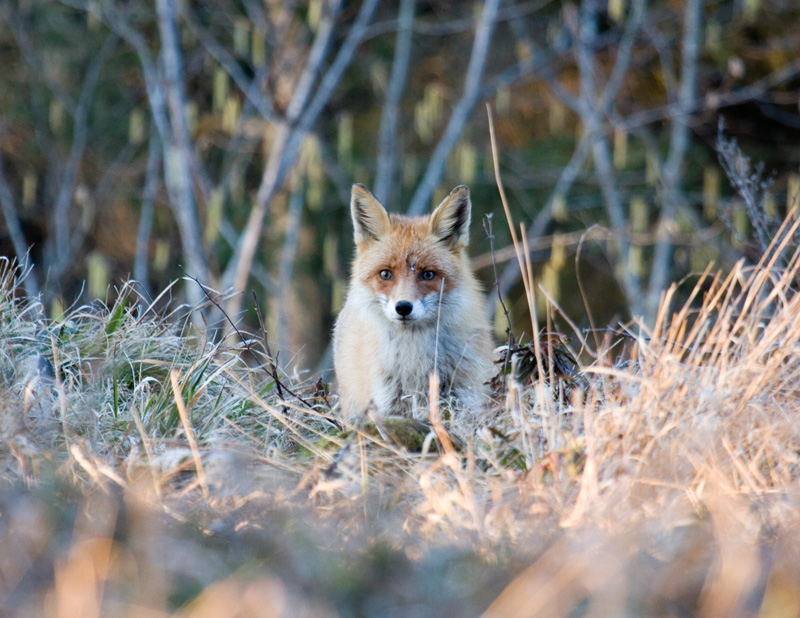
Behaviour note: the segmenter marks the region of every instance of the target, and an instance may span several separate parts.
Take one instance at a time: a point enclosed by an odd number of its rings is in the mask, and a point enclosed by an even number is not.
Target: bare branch
[[[469,31],[475,28],[475,19],[470,16],[441,22],[425,21],[419,20],[414,23],[413,30],[414,34],[436,37],[448,36]],[[525,2],[510,3],[505,7],[498,9],[496,23],[506,21],[511,22],[524,14],[534,13],[555,2],[553,0],[529,0]],[[371,26],[366,34],[365,38],[370,39],[399,30],[401,26],[399,18],[377,22]]]
[[[338,194],[339,202],[343,204],[349,203],[352,184],[352,177],[340,164],[336,155],[329,146],[321,137],[319,132],[315,131],[314,134],[317,140],[321,160],[324,166],[329,179],[334,183]]]
[[[139,149],[137,144],[129,142],[122,147],[117,155],[109,165],[98,183],[94,192],[94,198],[96,203],[105,203],[110,196],[116,182],[124,171],[127,165],[130,164]]]
[[[659,64],[668,102],[673,103],[674,94],[677,92],[677,78],[675,74],[675,62],[673,56],[672,50],[666,37],[661,33],[657,27],[648,20],[643,24],[643,31],[652,44],[659,58]]]
[[[546,59],[544,62],[540,59],[537,73],[545,79],[550,88],[562,102],[578,114],[578,98],[570,93],[557,78],[557,74],[561,60],[565,57],[564,53],[568,48],[570,43],[566,37],[559,37],[550,49],[539,49],[533,37],[526,27],[521,14],[509,22],[509,23],[517,41],[528,48],[528,57],[523,59],[522,63],[530,65],[534,63],[534,57],[540,58],[543,53]]]
[[[710,92],[701,97],[696,97],[694,105],[685,112],[692,113],[715,111],[748,101],[760,99],[771,89],[789,82],[800,75],[800,58],[782,66],[763,78],[758,79],[747,85],[728,92]],[[679,111],[678,101],[666,105],[644,110],[631,115],[619,124],[620,128],[631,131],[635,129],[674,117]]]
[[[76,113],[76,103],[70,94],[59,81],[51,77],[51,73],[36,51],[34,43],[30,39],[23,19],[13,10],[11,2],[2,2],[0,6],[0,15],[9,25],[12,34],[21,52],[21,57],[31,68],[34,75],[39,77],[47,86],[61,105],[74,117]]]
[[[104,0],[102,13],[94,3],[82,3],[82,8],[96,17],[105,21],[121,37],[134,48],[140,61],[153,119],[159,134],[164,155],[163,159],[164,173],[170,204],[177,222],[187,269],[199,277],[208,278],[208,268],[202,249],[199,221],[191,183],[193,164],[193,155],[186,117],[185,95],[183,89],[181,52],[176,31],[174,8],[171,3],[159,1],[158,8],[166,91],[166,96],[157,62],[150,51],[150,46],[142,34],[133,29],[111,0]],[[187,293],[191,304],[199,304],[202,298],[195,286],[187,286]],[[71,4],[73,0],[63,0]]]
[[[159,171],[162,165],[161,156],[161,146],[157,131],[152,130],[150,138],[144,190],[142,196],[141,211],[137,235],[137,242],[133,273],[135,278],[150,296],[150,291],[148,271],[149,251],[154,212],[155,200],[158,191],[159,181]]]
[[[30,248],[26,241],[18,215],[12,192],[5,174],[2,155],[2,151],[0,149],[0,206],[15,251],[17,263],[23,272],[29,271],[23,282],[25,287],[26,294],[31,298],[37,298],[40,290],[36,274],[33,270],[30,255]]]
[[[482,13],[478,24],[468,66],[462,95],[452,112],[446,128],[434,151],[426,171],[411,200],[408,210],[408,215],[419,215],[427,209],[432,195],[443,174],[447,158],[457,142],[472,110],[479,99],[481,82],[498,11],[500,0],[485,0]]]
[[[125,19],[116,8],[111,0],[103,0],[103,9],[102,13],[93,3],[84,2],[82,8],[98,19],[102,19],[107,22],[112,29],[135,50],[142,66],[143,75],[154,121],[161,137],[162,143],[168,139],[170,131],[168,125],[169,121],[163,92],[161,88],[158,68],[148,43],[141,34],[132,29]],[[63,0],[71,5],[72,0]]]
[[[70,239],[69,210],[72,203],[76,179],[86,146],[89,114],[96,86],[105,63],[115,48],[118,40],[115,35],[108,35],[100,51],[89,64],[75,111],[73,127],[73,140],[60,188],[55,202],[53,215],[55,247],[51,252],[51,276],[57,280],[70,266],[73,258],[73,248]]]
[[[288,147],[292,129],[289,123],[294,122],[311,93],[312,77],[317,74],[324,59],[332,34],[336,16],[340,9],[340,1],[335,1],[322,19],[304,69],[304,75],[300,80],[287,110],[287,121],[279,124],[270,149],[270,153],[248,221],[237,245],[235,253],[223,276],[223,288],[231,287],[237,291],[243,292],[258,244],[269,204],[282,179],[281,172],[284,157],[289,156]],[[234,294],[227,312],[233,316],[237,316],[241,301],[238,296]]]
[[[280,126],[272,146],[269,159],[257,193],[255,203],[235,256],[226,272],[226,281],[230,280],[233,289],[237,291],[244,290],[260,237],[262,225],[270,202],[289,168],[294,164],[304,136],[314,124],[338,85],[345,70],[351,62],[356,49],[363,39],[368,25],[377,6],[379,0],[366,0],[360,9],[355,21],[330,67],[323,76],[316,93],[302,112],[294,129],[284,125]],[[236,316],[241,305],[241,295],[236,294],[229,301],[228,313]],[[293,97],[286,115],[290,118],[299,113],[299,106]],[[301,98],[306,98],[304,93]]]
[[[258,2],[254,0],[244,0],[243,5],[250,19],[254,25],[259,31],[264,32],[266,31],[268,24],[267,16],[264,10],[263,2]],[[292,10],[284,1],[284,10],[290,11]]]
[[[167,149],[165,160],[165,176],[174,198],[172,202],[182,241],[187,267],[194,276],[207,280],[209,275],[207,263],[203,253],[199,219],[192,187],[192,167],[193,149],[186,116],[186,98],[183,77],[182,54],[178,38],[174,3],[169,0],[156,0],[156,4],[162,47],[161,53],[164,67],[164,81],[171,128],[171,133],[163,143]],[[196,292],[189,297],[196,302],[200,298]],[[190,285],[189,290],[195,289]]]
[[[593,117],[599,128],[599,117],[608,112],[621,86],[632,55],[634,42],[642,23],[645,8],[643,0],[635,0],[632,10],[620,42],[614,67],[600,97],[596,108],[590,103],[588,113],[585,109],[582,116]],[[536,238],[543,234],[553,215],[553,205],[557,199],[564,199],[577,179],[590,150],[592,136],[588,130],[581,135],[580,140],[567,165],[563,168],[555,187],[546,203],[529,227],[527,238],[532,246]],[[537,50],[536,72],[544,77],[551,87],[560,85],[554,77],[556,71],[552,66],[558,56],[543,50]],[[506,264],[498,284],[502,294],[507,294],[511,287],[518,281],[520,274],[519,269],[512,264]],[[563,102],[579,113],[585,101],[566,93],[563,89],[557,87],[553,90]],[[616,35],[608,34],[601,36],[593,32],[593,49],[609,44]],[[496,300],[490,296],[487,300],[487,312],[491,315],[495,312]],[[605,187],[612,198],[616,195],[616,203],[620,205],[618,193],[613,185]],[[520,37],[527,38],[524,32],[517,26],[514,32]],[[591,58],[584,58],[584,62],[591,63]],[[584,89],[588,85],[583,83]],[[592,83],[591,90],[595,89]]]
[[[343,74],[351,62],[357,47],[364,41],[366,30],[380,0],[366,0],[361,7],[356,19],[333,62],[322,78],[316,93],[299,119],[298,125],[291,137],[289,156],[284,161],[281,178],[293,164],[305,135],[310,131],[341,80]]]
[[[284,242],[280,257],[278,272],[278,288],[276,296],[278,311],[277,330],[278,340],[281,344],[286,345],[290,326],[288,312],[291,307],[289,297],[295,263],[297,256],[302,219],[302,214],[305,193],[302,186],[297,186],[290,195]]]
[[[527,83],[544,78],[553,91],[558,95],[560,100],[577,112],[577,98],[570,94],[561,84],[556,82],[555,77],[561,69],[569,65],[568,60],[572,57],[566,54],[573,42],[568,39],[559,37],[555,44],[544,47],[534,47],[535,58],[528,57],[522,59],[493,77],[488,79],[480,89],[479,100],[486,101],[495,96],[499,91],[512,85]],[[596,36],[596,47],[606,47],[619,40],[619,36],[614,30]],[[520,21],[514,20],[514,33],[521,33]],[[526,36],[527,42],[534,43],[533,38]]]
[[[681,62],[681,75],[677,98],[677,112],[672,120],[669,154],[664,165],[662,179],[664,190],[661,212],[658,223],[658,239],[655,245],[647,296],[645,303],[645,317],[648,322],[653,322],[657,313],[661,292],[667,286],[672,255],[672,244],[670,240],[670,229],[673,225],[678,206],[682,201],[681,180],[685,156],[689,145],[689,115],[694,108],[697,92],[697,78],[698,60],[701,47],[703,0],[688,0],[685,7]]]
[[[263,117],[273,122],[278,121],[278,115],[268,97],[262,92],[261,87],[267,78],[268,70],[266,66],[262,67],[252,79],[248,78],[233,56],[225,50],[223,46],[219,44],[207,30],[202,27],[192,15],[191,11],[187,11],[185,17],[190,29],[210,55],[223,67],[246,98]]]
[[[398,19],[398,25],[392,69],[383,109],[379,135],[376,176],[374,186],[374,194],[383,204],[387,204],[392,194],[397,164],[397,128],[400,104],[406,83],[410,59],[415,7],[416,0],[401,0]]]
[[[618,47],[614,65],[601,95],[597,106],[601,114],[607,114],[622,86],[624,80],[628,73],[633,55],[633,48],[643,24],[646,6],[646,0],[633,0],[630,15],[626,21],[624,31]]]
[[[308,61],[302,74],[295,87],[295,94],[292,98],[286,111],[286,115],[289,122],[294,122],[300,115],[304,109],[312,93],[312,87],[328,53],[329,43],[333,33],[335,22],[342,3],[338,0],[331,3],[331,7],[326,19],[323,19],[319,26],[318,33],[310,52]]]
[[[272,275],[260,262],[254,261],[252,265],[250,274],[253,280],[259,284],[269,295],[277,295],[277,283]],[[220,222],[220,237],[230,248],[235,249],[238,236],[238,232],[228,220],[224,218]]]
[[[611,163],[611,151],[601,123],[602,105],[613,100],[615,93],[607,89],[598,99],[595,80],[597,69],[594,53],[596,41],[599,4],[597,0],[583,0],[580,10],[577,53],[580,82],[580,93],[579,108],[582,122],[590,143],[596,177],[603,194],[606,211],[616,242],[614,247],[619,266],[617,273],[631,311],[635,314],[642,314],[641,282],[628,264],[629,241],[627,237],[626,218],[621,196]],[[621,45],[615,65],[626,65],[629,60],[622,56],[624,49]],[[615,85],[610,79],[606,84],[620,86],[620,78]],[[632,44],[627,50],[629,56],[632,50]]]

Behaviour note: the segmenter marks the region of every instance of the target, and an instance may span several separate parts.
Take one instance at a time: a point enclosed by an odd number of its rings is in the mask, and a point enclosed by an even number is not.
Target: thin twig
[[[238,240],[234,255],[223,275],[223,288],[231,287],[236,291],[243,291],[251,269],[270,202],[282,180],[283,159],[291,157],[293,162],[296,153],[289,151],[289,143],[293,127],[310,96],[313,82],[325,57],[333,32],[334,23],[340,9],[341,0],[335,0],[324,15],[318,29],[307,60],[286,112],[286,121],[278,124],[276,132],[270,147],[270,153],[256,195],[255,202],[245,227]],[[241,299],[237,294],[228,303],[228,311],[233,314],[238,314],[241,304]]]
[[[773,245],[774,229],[770,231],[770,223],[765,204],[773,180],[764,178],[763,164],[753,165],[749,157],[743,154],[735,139],[727,139],[724,133],[724,119],[719,118],[716,149],[719,161],[732,186],[744,201],[748,217],[753,227],[761,256],[766,256]],[[720,214],[730,231],[744,243],[746,240],[734,224],[731,217],[730,208],[723,208]],[[780,267],[786,266],[784,260],[780,258]]]
[[[553,210],[556,200],[565,198],[573,184],[576,182],[589,151],[589,140],[585,133],[581,138],[567,165],[563,169],[555,186],[544,208],[539,212],[529,228],[528,235],[528,241],[533,244],[538,237],[542,235],[553,216]],[[514,284],[519,280],[521,272],[511,261],[506,267],[500,277],[500,289],[502,294],[506,295]]]
[[[271,375],[275,381],[276,386],[282,401],[286,401],[282,394],[282,390],[286,391],[295,398],[309,408],[313,409],[312,405],[281,382],[277,376],[277,369],[274,363],[260,311],[256,298],[256,307],[264,338],[265,346],[267,354],[270,360],[271,368]],[[181,268],[185,276],[195,281],[210,302],[223,314],[224,318],[240,339],[245,348],[253,358],[258,358],[249,341],[240,330],[220,304],[211,296],[204,285],[196,278],[188,274]]]
[[[498,299],[503,311],[507,324],[506,330],[508,338],[506,354],[501,375],[505,375],[511,356],[511,348],[515,341],[512,329],[510,315],[501,293],[498,279],[497,266],[495,258],[494,237],[492,226],[493,213],[486,213],[483,223],[484,229],[490,244],[490,251],[494,276],[494,282],[493,286],[496,290]]]
[[[253,291],[253,298],[261,332],[265,350],[266,351],[271,375],[276,386],[279,398],[282,402],[285,401],[281,382],[278,377],[277,366],[277,359],[272,355],[267,332],[262,315],[256,294]]]
[[[496,140],[494,124],[491,106],[487,104],[486,108],[489,127],[491,148],[495,181],[509,228],[524,286],[529,310],[537,364],[540,369],[539,374],[540,385],[544,383],[544,377],[541,372],[542,362],[541,356],[538,323],[535,301],[535,292],[533,286],[533,278],[530,260],[528,258],[527,235],[523,224],[521,227],[521,243],[516,233],[515,227],[506,196],[499,167],[499,154]]]
[[[252,79],[248,78],[236,59],[214,38],[208,30],[202,27],[191,11],[186,11],[185,20],[191,31],[211,57],[213,57],[228,74],[253,107],[267,120],[275,122],[280,118],[271,102],[262,89],[262,85],[267,77],[267,70],[260,70]]]
[[[172,121],[181,123],[184,129],[176,128],[177,135],[184,133],[183,140],[174,145],[176,134],[171,126],[167,100],[162,85],[162,79],[158,61],[153,57],[149,43],[142,34],[133,29],[111,0],[103,0],[101,12],[96,4],[85,3],[83,9],[105,22],[136,51],[141,67],[153,119],[160,136],[164,157],[164,176],[170,203],[178,225],[182,245],[190,270],[205,278],[207,273],[207,265],[202,253],[196,207],[191,187],[191,160],[193,156],[191,150],[187,151],[190,140],[186,131],[185,106],[181,106],[180,100],[186,97],[180,93],[173,93],[172,107],[174,111]],[[180,50],[175,32],[174,11],[162,2],[159,7],[163,14],[159,20],[165,47],[170,47],[170,73],[174,87],[179,89],[182,77],[180,70]],[[189,287],[188,293],[190,304],[199,304],[200,298],[193,287]],[[177,164],[168,164],[176,158]]]

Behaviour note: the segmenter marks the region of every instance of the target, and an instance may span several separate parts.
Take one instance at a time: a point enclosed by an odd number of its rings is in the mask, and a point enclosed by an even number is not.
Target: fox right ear
[[[354,184],[351,193],[351,211],[354,227],[354,237],[357,245],[362,245],[378,239],[388,232],[390,225],[388,214],[374,195],[361,184]]]
[[[430,228],[432,234],[448,247],[452,249],[467,246],[469,241],[469,232],[471,213],[471,206],[470,193],[468,187],[464,185],[460,185],[452,190],[444,199],[431,215]]]

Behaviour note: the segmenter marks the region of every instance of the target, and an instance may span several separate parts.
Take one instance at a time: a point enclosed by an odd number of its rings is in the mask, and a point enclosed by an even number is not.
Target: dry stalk
[[[205,473],[200,452],[191,426],[187,409],[183,400],[181,389],[179,382],[179,374],[177,370],[170,370],[170,377],[174,398],[193,457],[199,482],[205,499],[209,497],[209,491],[208,482]]]

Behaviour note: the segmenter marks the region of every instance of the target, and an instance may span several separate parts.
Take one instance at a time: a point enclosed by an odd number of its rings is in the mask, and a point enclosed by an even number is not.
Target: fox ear
[[[450,248],[467,246],[469,241],[469,230],[471,215],[471,206],[470,193],[467,186],[461,185],[452,190],[435,210],[431,216],[430,229],[431,233],[443,243]]]
[[[369,190],[360,184],[354,184],[351,193],[351,211],[354,227],[354,237],[357,245],[365,244],[378,239],[388,232],[390,224],[388,215],[385,209]]]

